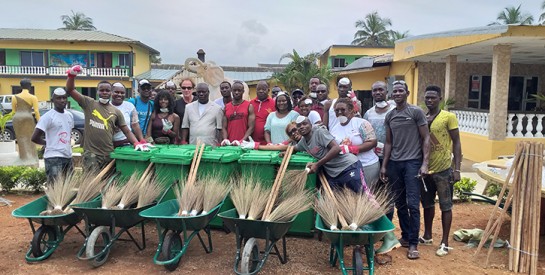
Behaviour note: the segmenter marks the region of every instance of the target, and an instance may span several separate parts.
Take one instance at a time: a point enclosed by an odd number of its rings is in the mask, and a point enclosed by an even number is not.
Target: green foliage
[[[83,154],[84,150],[83,151],[83,147],[74,147],[73,149],[72,147],[72,152],[74,153],[78,153]]]
[[[491,197],[498,196],[500,193],[502,188],[503,187],[499,185],[494,183],[490,183],[485,192],[486,195]],[[506,189],[506,192],[505,190],[503,198],[504,200],[507,196],[509,192],[509,189]]]
[[[532,15],[526,12],[521,11],[521,5],[517,6],[519,7],[511,6],[507,7],[499,13],[496,19],[497,21],[491,23],[488,25],[504,25],[513,24],[530,25],[533,23],[534,19]],[[541,21],[541,16],[540,19]]]
[[[0,141],[5,141],[4,132],[6,123],[10,120],[11,120],[14,114],[13,111],[7,114],[1,114],[0,112]]]
[[[25,167],[27,168],[23,171],[19,180],[20,184],[21,182],[25,188],[32,190],[36,192],[40,191],[43,187],[45,182],[47,181],[47,177],[44,169],[35,168],[29,167]]]
[[[93,24],[93,19],[89,17],[87,17],[84,13],[80,12],[75,12],[71,10],[72,14],[70,15],[62,15],[61,18],[62,22],[64,26],[63,28],[59,28],[59,30],[77,30],[92,31],[96,30],[96,28]]]
[[[25,188],[29,189],[33,191],[40,191],[47,179],[45,172],[43,169],[21,166],[5,166],[0,168],[0,185],[3,191],[8,192],[19,184],[20,184]]]
[[[476,184],[477,186],[477,181],[470,178],[464,177],[459,181],[454,184],[454,194],[462,201],[471,201],[471,200],[470,196],[463,194],[465,192],[472,193],[475,189]]]
[[[355,22],[355,27],[359,30],[354,35],[354,40],[350,43],[354,45],[375,47],[388,46],[394,46],[394,42],[399,39],[405,38],[409,36],[409,31],[401,32],[388,29],[393,25],[390,19],[385,17],[381,17],[375,10],[374,12],[367,14],[363,20],[359,20]]]
[[[0,182],[2,189],[3,190],[8,192],[16,186],[23,172],[26,167],[18,166],[7,166],[3,167],[0,167]]]

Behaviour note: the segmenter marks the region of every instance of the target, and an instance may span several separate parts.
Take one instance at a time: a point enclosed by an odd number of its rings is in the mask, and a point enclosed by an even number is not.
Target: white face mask
[[[384,108],[389,104],[385,101],[379,101],[381,102],[376,102],[375,106],[379,108]]]
[[[337,117],[338,121],[342,124],[343,124],[347,123],[348,119],[346,116],[341,116]]]
[[[317,98],[317,93],[315,92],[310,92],[309,96],[310,94],[310,97],[315,98]]]
[[[110,100],[111,99],[98,98],[100,99],[98,99],[100,103],[104,104],[108,104]]]
[[[167,108],[160,108],[160,112],[164,113],[168,113],[169,111],[169,109]]]

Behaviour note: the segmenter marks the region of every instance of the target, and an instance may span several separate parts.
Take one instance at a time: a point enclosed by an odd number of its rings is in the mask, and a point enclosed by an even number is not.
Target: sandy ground
[[[158,237],[154,224],[150,223],[145,226],[147,243],[147,248],[140,252],[132,243],[119,241],[114,244],[107,262],[99,268],[93,268],[86,262],[77,259],[75,255],[83,243],[83,237],[74,230],[69,231],[60,246],[50,258],[42,262],[30,264],[25,261],[24,255],[28,249],[32,234],[27,220],[12,218],[11,211],[35,199],[39,195],[10,194],[4,197],[14,202],[13,206],[0,207],[0,270],[2,274],[75,274],[79,273],[108,274],[138,274],[167,273],[164,268],[153,263],[153,255],[157,246]],[[435,256],[436,246],[420,246],[421,259],[417,260],[407,260],[405,247],[392,251],[393,264],[375,267],[378,274],[508,274],[508,250],[504,248],[493,250],[488,268],[483,267],[486,256],[485,250],[474,259],[475,249],[466,247],[464,243],[459,243],[452,240],[450,245],[455,248],[448,256],[441,258]],[[273,254],[269,257],[261,273],[266,274],[340,274],[338,267],[330,267],[328,263],[329,242],[325,239],[289,237],[287,243],[289,262],[283,266]],[[212,230],[214,250],[211,254],[206,254],[196,238],[192,241],[175,274],[232,274],[236,250],[234,234],[227,234],[219,230]],[[457,203],[454,209],[453,231],[459,229],[485,228],[492,206],[478,203]],[[434,240],[440,240],[440,219],[437,215],[434,225]],[[502,226],[500,237],[506,240],[509,230],[509,219]],[[540,273],[545,275],[545,255],[540,255]],[[541,251],[545,251],[545,239],[541,237]],[[352,247],[347,247],[344,254],[351,255]],[[346,261],[351,264],[351,256],[346,256]],[[134,227],[131,232],[138,233]],[[395,233],[400,234],[398,228]]]

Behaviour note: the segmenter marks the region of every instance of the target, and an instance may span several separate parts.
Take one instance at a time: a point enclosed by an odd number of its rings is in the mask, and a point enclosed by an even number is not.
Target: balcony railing
[[[69,67],[50,67],[28,66],[0,66],[0,75],[19,75],[56,76],[64,76]],[[129,77],[129,69],[123,68],[96,68],[83,68],[82,75],[94,77]]]
[[[530,113],[526,112],[524,113],[518,112],[516,113],[508,113],[508,117],[506,119],[507,128],[506,137],[515,137],[538,138],[545,136],[545,130],[544,123],[545,113]],[[488,124],[489,115],[488,111],[451,110],[458,117],[459,131],[488,136]]]

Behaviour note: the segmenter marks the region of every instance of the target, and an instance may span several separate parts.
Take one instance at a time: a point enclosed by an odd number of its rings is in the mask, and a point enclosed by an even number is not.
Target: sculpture
[[[35,144],[30,140],[36,125],[35,119],[32,114],[33,110],[36,121],[40,119],[38,100],[34,95],[30,94],[31,82],[29,79],[23,79],[20,83],[22,88],[22,92],[14,96],[12,104],[12,108],[14,115],[12,121],[18,146],[19,160],[15,161],[15,165],[19,165],[38,166],[38,157]]]

